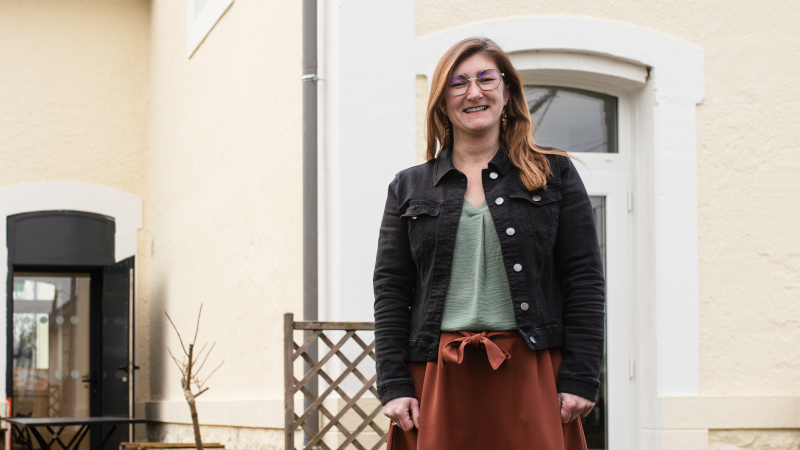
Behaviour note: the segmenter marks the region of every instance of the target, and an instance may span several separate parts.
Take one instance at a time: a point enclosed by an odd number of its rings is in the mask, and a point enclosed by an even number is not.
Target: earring
[[[450,128],[450,124],[449,120],[445,115],[445,138],[444,142],[445,144],[449,142]]]
[[[504,108],[502,114],[502,127],[503,131],[506,131],[508,123],[506,110],[504,106]]]

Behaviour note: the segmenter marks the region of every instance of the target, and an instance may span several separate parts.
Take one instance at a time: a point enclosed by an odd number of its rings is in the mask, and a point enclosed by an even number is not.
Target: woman
[[[521,449],[586,449],[579,418],[590,413],[597,395],[604,337],[604,278],[590,201],[572,161],[564,152],[535,146],[521,78],[505,53],[488,38],[469,38],[454,45],[441,58],[434,73],[426,117],[428,162],[399,172],[390,185],[381,228],[374,278],[378,389],[385,415],[392,419],[388,449],[459,449],[482,448]]]

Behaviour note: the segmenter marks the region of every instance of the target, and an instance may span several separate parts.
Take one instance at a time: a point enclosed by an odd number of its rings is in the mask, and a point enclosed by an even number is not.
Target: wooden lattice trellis
[[[346,439],[337,449],[343,449],[351,445],[360,450],[368,449],[356,438],[368,427],[377,434],[378,440],[370,449],[375,450],[385,445],[389,431],[381,428],[376,420],[382,409],[380,403],[368,414],[357,403],[368,390],[377,398],[379,397],[375,385],[377,375],[367,378],[357,368],[358,364],[369,356],[375,361],[374,340],[368,344],[355,333],[359,330],[374,330],[374,322],[336,322],[294,321],[293,314],[287,312],[284,316],[284,368],[285,390],[285,435],[286,449],[295,450],[295,431],[301,427],[311,438],[303,450],[310,450],[316,447],[326,450],[331,450],[323,439],[328,431],[335,427]],[[340,385],[351,372],[363,385],[351,398]],[[344,371],[334,379],[323,370],[323,366],[335,356],[344,364]],[[331,412],[323,405],[323,401],[334,392],[338,393],[342,400],[346,402],[345,406],[337,411]],[[312,345],[319,340],[323,342],[330,350],[317,361],[314,360],[307,352]],[[351,410],[355,412],[361,417],[362,421],[354,430],[348,430],[342,422],[342,418]],[[294,406],[294,394],[300,390],[311,403],[300,415],[296,414]],[[340,350],[350,340],[356,342],[361,348],[360,354],[351,361]],[[307,387],[309,381],[315,377],[319,377],[327,383],[328,387],[318,395],[314,395]],[[327,424],[316,431],[307,423],[308,419],[319,412],[327,419]],[[294,374],[294,362],[301,356],[310,368],[299,380]],[[295,343],[293,335],[294,330],[309,330],[310,334],[301,345]],[[344,336],[335,343],[326,335],[324,331],[345,331]]]

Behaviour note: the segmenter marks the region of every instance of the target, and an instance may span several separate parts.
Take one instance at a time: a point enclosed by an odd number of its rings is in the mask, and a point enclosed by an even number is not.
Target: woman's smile
[[[486,106],[478,106],[476,107],[468,108],[463,111],[469,114],[470,113],[480,112],[484,111],[490,107]]]

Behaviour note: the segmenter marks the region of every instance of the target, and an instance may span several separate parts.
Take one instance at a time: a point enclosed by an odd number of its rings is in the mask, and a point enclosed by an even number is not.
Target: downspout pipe
[[[317,61],[317,0],[303,0],[302,9],[302,35],[303,57],[302,63],[303,145],[303,320],[318,320],[318,182],[318,162],[317,158],[318,146]],[[306,386],[315,397],[318,393],[318,384],[317,377],[313,377]],[[306,421],[313,430],[319,430],[317,415],[313,415]],[[317,360],[318,345],[315,343],[306,351],[312,359]],[[305,408],[310,406],[311,402],[305,397]],[[307,445],[311,438],[306,434],[304,441]],[[305,338],[310,337],[310,331],[305,331]],[[309,371],[310,367],[306,364],[305,369]]]
[[[318,207],[317,182],[318,164],[317,159],[318,141],[317,124],[318,120],[317,101],[317,0],[303,0],[303,118],[303,250],[304,272],[304,292],[303,315],[304,320],[318,320]]]

